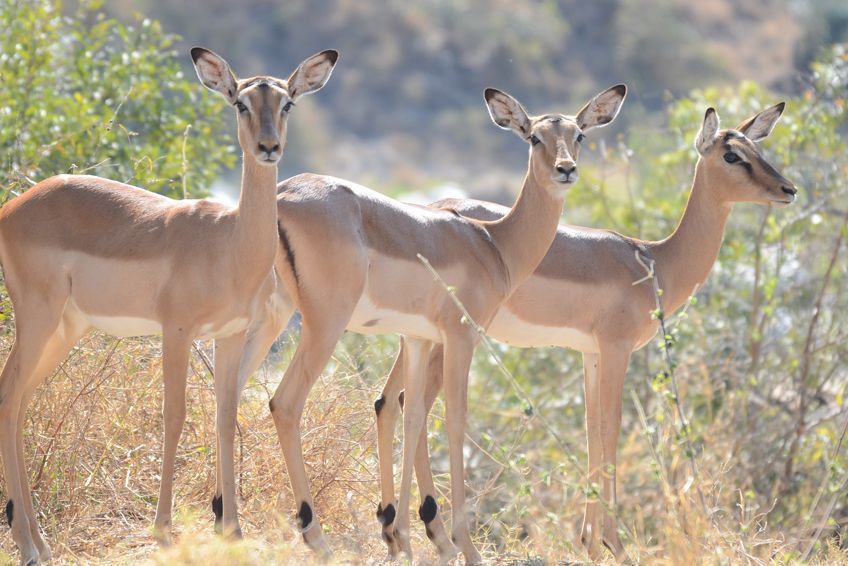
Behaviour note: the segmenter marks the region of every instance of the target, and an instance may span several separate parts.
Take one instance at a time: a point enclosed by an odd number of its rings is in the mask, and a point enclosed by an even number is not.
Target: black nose
[[[258,145],[260,151],[264,152],[269,155],[273,152],[277,152],[280,148],[280,144],[275,144],[270,150],[267,146],[260,142]]]
[[[781,186],[781,190],[786,194],[795,196],[797,192],[797,189],[793,186]]]
[[[556,166],[556,170],[560,173],[567,176],[574,172],[578,168],[574,165],[567,167],[560,165]]]

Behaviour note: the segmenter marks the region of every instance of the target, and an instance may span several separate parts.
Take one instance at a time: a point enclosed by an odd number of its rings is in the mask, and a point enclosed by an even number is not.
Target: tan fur
[[[506,94],[490,89],[486,94],[493,121],[526,139],[535,135],[540,143],[531,147],[527,175],[515,206],[502,218],[491,222],[464,218],[453,212],[400,203],[359,185],[331,177],[306,174],[279,184],[278,211],[281,249],[274,266],[283,284],[275,295],[276,306],[269,306],[265,317],[252,323],[247,346],[254,352],[265,352],[296,307],[302,314],[301,342],[270,404],[298,507],[314,508],[303,463],[299,424],[307,394],[325,365],[344,329],[367,333],[398,332],[419,347],[406,356],[411,361],[404,377],[407,401],[404,425],[405,452],[397,520],[384,528],[395,554],[401,549],[410,555],[408,505],[415,443],[424,429],[425,387],[419,356],[433,342],[445,345],[444,365],[451,461],[453,535],[468,563],[480,562],[465,521],[462,448],[466,414],[467,378],[472,353],[479,336],[461,321],[461,313],[442,286],[420,262],[418,253],[427,258],[476,320],[485,325],[508,294],[531,273],[546,252],[555,233],[566,189],[576,180],[577,135],[581,132],[575,118],[561,115],[529,117],[519,103]],[[621,84],[599,95],[605,103],[580,111],[586,130],[613,119],[625,95]],[[314,548],[327,551],[317,518],[303,526],[305,542]],[[261,359],[261,355],[243,359],[240,375],[248,375]],[[454,555],[457,550],[442,532],[441,552]],[[384,506],[394,501],[394,495],[384,493]]]
[[[620,425],[623,381],[631,352],[647,343],[657,331],[658,322],[649,315],[656,307],[651,281],[632,285],[647,274],[634,255],[639,252],[645,263],[654,259],[662,293],[662,306],[667,315],[676,311],[706,278],[719,252],[727,217],[735,201],[781,206],[794,201],[795,187],[764,161],[757,147],[738,130],[751,126],[759,114],[732,130],[715,132],[704,139],[704,152],[695,169],[695,176],[689,202],[678,227],[670,237],[657,242],[637,240],[609,231],[561,225],[550,249],[532,276],[503,303],[487,332],[498,340],[522,346],[560,346],[580,350],[584,355],[586,415],[589,459],[589,482],[601,485],[604,505],[589,500],[586,505],[581,541],[595,558],[602,543],[620,557],[624,555],[614,516],[604,509],[615,507],[615,475],[616,447]],[[392,485],[391,449],[393,424],[398,412],[397,401],[407,344],[403,341],[401,350],[384,389],[386,404],[378,418],[378,440],[381,445],[381,483]],[[433,208],[452,210],[473,218],[492,220],[502,217],[509,209],[489,203],[451,199],[434,203]],[[427,410],[441,385],[441,346],[435,346],[429,355]],[[418,470],[418,466],[429,466],[425,443],[416,458],[416,473],[425,481],[421,494],[433,490],[429,470]],[[723,155],[732,149],[753,167],[750,173],[741,165],[725,163]],[[781,113],[774,107],[762,112],[775,122]],[[437,532],[443,531],[439,518],[431,527]],[[771,132],[772,121],[759,129]]]
[[[227,531],[238,536],[233,465],[233,445],[237,396],[237,372],[248,323],[268,301],[277,283],[271,270],[276,253],[276,166],[284,144],[287,114],[281,110],[289,98],[285,82],[275,78],[276,90],[259,88],[251,78],[238,84],[225,61],[206,49],[191,50],[202,82],[232,102],[239,100],[251,109],[239,117],[238,137],[244,154],[241,197],[236,209],[202,199],[177,201],[125,184],[96,177],[60,175],[41,182],[0,209],[0,259],[16,315],[16,340],[0,378],[0,440],[9,496],[15,507],[12,534],[25,564],[49,559],[50,551],[39,532],[23,462],[21,428],[29,399],[36,386],[52,372],[74,344],[92,325],[121,336],[163,333],[163,355],[165,436],[161,485],[155,524],[158,537],[167,542],[171,511],[175,452],[185,417],[185,384],[190,345],[194,339],[215,338],[220,461],[218,496],[224,491],[224,524]],[[325,68],[338,54],[325,52],[306,61],[292,76],[311,66]]]

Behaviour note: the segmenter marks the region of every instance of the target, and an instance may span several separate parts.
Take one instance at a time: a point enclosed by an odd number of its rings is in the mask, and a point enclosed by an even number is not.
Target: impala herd
[[[8,497],[6,515],[24,566],[49,560],[52,554],[39,529],[24,462],[22,428],[31,395],[91,327],[116,336],[162,335],[164,438],[160,492],[154,525],[155,537],[169,543],[175,456],[186,414],[186,382],[191,343],[198,339],[214,339],[217,448],[216,491],[212,501],[216,531],[240,537],[234,467],[234,442],[238,401],[242,389],[296,310],[302,316],[301,337],[293,358],[269,404],[288,472],[304,542],[323,556],[331,554],[316,516],[303,459],[299,424],[307,397],[345,329],[364,334],[400,333],[402,346],[382,393],[375,403],[382,501],[376,510],[390,557],[410,556],[409,509],[413,470],[417,477],[421,500],[419,515],[443,562],[463,553],[466,563],[481,563],[466,518],[463,460],[469,368],[479,337],[441,282],[435,281],[419,257],[426,258],[476,322],[495,338],[518,347],[561,346],[583,352],[589,480],[601,487],[601,501],[587,500],[580,540],[593,558],[606,546],[619,560],[625,556],[614,516],[616,448],[621,422],[623,384],[631,353],[646,344],[657,331],[654,290],[644,279],[646,262],[654,264],[666,314],[678,309],[707,276],[719,252],[727,219],[734,201],[786,206],[795,200],[796,188],[765,161],[755,143],[769,134],[783,111],[783,103],[769,108],[731,129],[720,129],[717,112],[708,109],[694,144],[699,154],[688,204],[676,230],[662,241],[642,241],[605,230],[558,225],[566,193],[578,178],[578,156],[586,134],[613,121],[626,97],[626,86],[616,85],[596,95],[575,114],[529,114],[514,97],[493,88],[483,93],[492,121],[528,142],[529,158],[525,179],[513,208],[472,200],[446,199],[425,207],[401,203],[360,185],[334,177],[304,173],[277,184],[277,166],[285,147],[288,115],[299,98],[325,86],[339,57],[330,49],[304,60],[286,80],[265,75],[238,80],[225,60],[207,49],[193,48],[191,56],[200,81],[235,107],[243,164],[240,198],[235,209],[206,200],[173,200],[139,188],[93,176],[59,175],[42,181],[0,208],[0,261],[16,316],[15,341],[0,377],[0,445]],[[441,389],[445,396],[453,517],[449,536],[438,513],[426,439],[426,417]],[[395,423],[403,409],[403,450],[399,497],[395,497],[392,455]]]

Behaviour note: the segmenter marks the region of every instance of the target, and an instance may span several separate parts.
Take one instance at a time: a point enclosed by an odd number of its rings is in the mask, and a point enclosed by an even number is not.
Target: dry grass
[[[150,535],[157,497],[162,433],[160,352],[158,340],[114,340],[95,333],[83,340],[58,372],[40,389],[30,409],[26,430],[28,463],[42,525],[59,563],[257,564],[311,561],[293,521],[294,506],[267,402],[291,351],[286,345],[248,386],[240,407],[238,440],[240,513],[245,540],[233,545],[214,536],[209,502],[214,490],[214,404],[212,380],[200,350],[193,355],[189,387],[189,412],[178,455],[174,524],[177,545],[160,551]],[[680,455],[660,445],[652,458],[650,445],[674,429],[648,436],[638,427],[623,432],[619,462],[621,522],[630,536],[624,540],[633,560],[658,564],[793,562],[799,547],[790,537],[769,527],[766,511],[747,504],[743,494],[725,493],[735,484],[730,457],[733,439],[708,430],[709,457],[700,458],[701,487],[709,504],[724,510],[712,521],[700,506]],[[374,511],[379,500],[373,403],[389,365],[395,342],[347,337],[310,397],[304,419],[303,442],[317,510],[339,563],[379,562],[386,555]],[[513,436],[496,439],[497,450],[487,449],[472,415],[469,430],[468,490],[471,508],[476,510],[477,541],[487,560],[532,563],[587,559],[575,542],[585,497],[580,469],[582,430],[561,431],[577,462],[550,469],[548,460],[566,460],[561,453],[548,455],[531,451],[538,423],[526,418]],[[415,558],[429,563],[436,558],[418,520],[412,521]],[[447,509],[447,479],[441,443],[433,442],[437,484]],[[7,528],[0,542],[0,562],[15,562],[17,554]],[[834,546],[819,552],[813,563],[847,562],[845,554]],[[0,356],[5,360],[12,338],[6,336]],[[438,415],[433,422],[438,439],[444,429]],[[666,474],[666,481],[657,480],[658,470]]]

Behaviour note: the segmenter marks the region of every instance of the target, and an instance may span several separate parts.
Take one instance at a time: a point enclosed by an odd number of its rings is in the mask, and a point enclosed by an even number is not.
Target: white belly
[[[99,330],[114,336],[121,337],[156,335],[162,333],[162,325],[157,321],[143,318],[122,316],[111,316],[93,315],[86,313],[82,313],[89,324]]]
[[[201,340],[207,340],[217,338],[224,338],[246,329],[248,324],[248,317],[239,317],[218,325],[211,323],[206,324],[201,326],[196,339]]]
[[[359,301],[347,326],[348,330],[363,334],[371,335],[395,333],[440,343],[442,339],[438,328],[428,319],[422,315],[391,310],[379,307],[371,301],[367,294],[363,294]]]
[[[487,331],[488,335],[497,340],[508,344],[520,347],[537,347],[554,346],[570,348],[578,351],[590,353],[599,351],[594,336],[572,328],[548,326],[533,324],[523,320],[503,306],[498,311]]]

